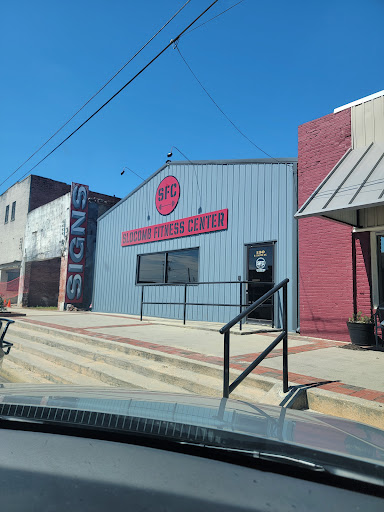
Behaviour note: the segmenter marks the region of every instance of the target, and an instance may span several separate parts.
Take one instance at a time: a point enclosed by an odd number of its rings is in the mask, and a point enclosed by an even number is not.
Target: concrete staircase
[[[5,381],[41,385],[52,383],[71,385],[98,386],[109,386],[176,393],[192,393],[205,396],[222,397],[222,367],[136,346],[78,334],[17,320],[10,328],[7,334],[7,340],[15,344],[9,355],[4,357],[0,373],[0,383]],[[250,374],[231,395],[232,398],[254,403],[264,403],[272,405],[284,404],[288,408],[305,409],[363,422],[379,428],[384,424],[384,407],[380,403],[342,395],[316,387],[305,389],[294,389],[284,396],[280,382],[270,378]],[[240,372],[231,369],[230,380],[234,380]]]
[[[200,395],[222,397],[222,367],[131,345],[78,334],[20,321],[12,325],[6,339],[14,344],[10,354],[4,358],[0,376],[11,382],[36,383],[56,383],[93,386],[120,386],[128,388],[179,393],[194,393]],[[272,379],[250,376],[231,394],[231,398],[255,402],[261,401],[274,384]],[[231,380],[235,379],[240,371],[231,371]]]

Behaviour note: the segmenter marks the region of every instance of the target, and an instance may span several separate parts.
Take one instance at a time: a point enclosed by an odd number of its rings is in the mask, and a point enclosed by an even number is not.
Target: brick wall
[[[90,201],[95,200],[99,204],[103,204],[108,205],[108,209],[113,205],[120,201],[120,198],[118,197],[107,195],[91,191],[89,191],[89,199]]]
[[[329,339],[349,340],[345,321],[353,314],[352,228],[348,226],[324,219],[317,218],[299,219],[299,275],[300,297],[300,324],[301,334]],[[349,108],[336,114],[331,114],[299,126],[298,159],[298,181],[299,207],[303,204],[343,155],[351,146],[351,113]]]
[[[31,175],[31,183],[29,203],[29,212],[41,206],[58,198],[67,193],[71,191],[71,186],[65,183],[34,175]]]
[[[361,310],[363,314],[369,316],[372,314],[372,305],[371,294],[372,284],[370,238],[370,232],[363,232],[353,234],[353,240],[355,252],[354,279],[356,283],[356,295],[354,301],[354,309],[355,313]]]
[[[50,260],[30,262],[30,277],[28,299],[28,306],[57,306],[58,302],[61,258],[55,258]]]

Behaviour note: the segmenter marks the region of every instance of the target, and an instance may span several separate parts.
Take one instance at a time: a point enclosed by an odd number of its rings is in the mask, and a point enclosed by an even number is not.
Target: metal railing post
[[[140,319],[141,322],[143,318],[143,306],[144,290],[144,286],[142,286],[141,301]]]
[[[243,284],[241,280],[239,284],[240,294],[239,310],[240,316],[242,312],[242,297],[243,293],[242,284]],[[242,329],[242,319],[240,319],[240,321],[239,326],[241,332]]]
[[[184,287],[184,304],[183,319],[183,323],[185,326],[186,322],[186,311],[187,293],[187,284],[185,284]]]
[[[285,334],[283,340],[283,392],[286,393],[288,392],[288,333],[287,310],[287,283],[285,283],[283,287],[283,329]]]
[[[223,371],[224,369],[223,384],[223,398],[229,398],[229,368],[230,346],[230,332],[229,330],[224,333],[224,366]]]

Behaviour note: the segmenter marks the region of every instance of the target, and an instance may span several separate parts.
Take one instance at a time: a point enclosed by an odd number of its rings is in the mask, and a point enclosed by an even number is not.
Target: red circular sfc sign
[[[155,203],[156,201],[156,207],[158,211],[161,215],[167,215],[171,213],[176,207],[180,196],[180,186],[178,180],[173,176],[168,176],[162,180],[157,189]]]

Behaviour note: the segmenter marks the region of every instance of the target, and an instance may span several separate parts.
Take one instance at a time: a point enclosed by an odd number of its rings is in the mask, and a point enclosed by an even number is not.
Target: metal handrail
[[[252,372],[279,343],[283,340],[283,391],[285,394],[288,390],[288,337],[287,314],[287,285],[290,279],[286,278],[278,284],[220,329],[220,333],[224,335],[224,354],[223,377],[223,397],[228,399],[230,393],[246,378],[248,374]],[[229,384],[230,341],[230,329],[238,322],[251,313],[275,293],[279,291],[282,287],[283,291],[283,330],[271,344],[252,362],[232,384]]]
[[[269,298],[285,284],[289,282],[289,278],[283,279],[283,281],[276,285],[270,290],[260,298],[252,304],[245,310],[233,319],[220,329],[220,333],[223,334],[229,330],[230,328],[241,320],[246,316],[253,312],[257,307],[265,302]]]
[[[203,281],[201,282],[179,283],[137,283],[138,286],[148,287],[149,286],[186,286],[184,285],[191,286],[205,285],[218,284],[240,284],[238,283],[247,284],[272,284],[268,281],[252,281],[238,280],[236,281],[211,281],[207,282]]]
[[[176,305],[183,306],[183,324],[186,325],[186,316],[187,306],[204,306],[227,307],[239,307],[240,313],[243,311],[243,308],[248,306],[248,304],[243,304],[243,284],[264,285],[273,285],[273,282],[263,281],[251,281],[240,280],[236,281],[222,281],[208,282],[184,283],[136,283],[142,287],[141,294],[140,319],[142,322],[143,318],[143,305]],[[188,302],[187,299],[187,287],[195,287],[201,285],[217,285],[219,284],[234,284],[239,285],[239,303],[235,304],[229,303],[210,303]],[[184,287],[184,299],[182,302],[146,301],[144,299],[144,287],[161,286],[159,287],[169,286]],[[272,327],[274,327],[274,304],[273,303],[269,305],[272,309]],[[240,320],[239,328],[242,330],[242,324]],[[271,295],[268,295],[263,301],[267,300]]]
[[[0,318],[0,350],[4,355],[8,355],[13,345],[13,344],[4,340],[4,338],[7,332],[8,328],[14,321],[6,318]],[[7,323],[2,331],[2,326],[3,322]]]

